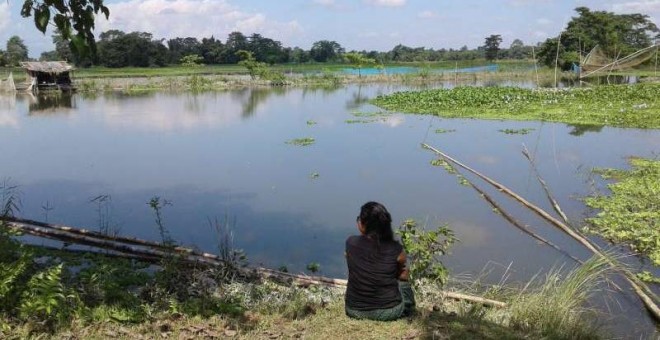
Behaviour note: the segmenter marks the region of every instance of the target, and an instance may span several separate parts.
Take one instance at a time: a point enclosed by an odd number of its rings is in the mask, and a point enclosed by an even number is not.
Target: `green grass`
[[[595,169],[597,173],[601,174],[603,178],[616,181],[608,185],[611,195],[598,195],[585,199],[587,205],[599,211],[595,217],[587,219],[588,225],[587,230],[598,234],[614,242],[629,245],[634,251],[649,257],[654,265],[660,266],[660,160],[655,160],[634,158],[630,160],[632,168],[628,170],[604,169]]]
[[[547,89],[526,89],[514,87],[459,87],[452,89],[436,89],[432,90],[400,92],[385,96],[379,96],[370,102],[386,110],[408,113],[430,114],[448,118],[464,118],[560,122],[570,124],[585,124],[654,129],[660,128],[660,84],[649,83],[632,85],[611,85],[588,88],[576,88],[563,90]]]
[[[600,284],[604,282],[606,275],[611,268],[607,259],[594,257],[579,267],[563,275],[561,268],[552,270],[541,280],[537,288],[533,281],[517,296],[513,298],[509,310],[508,323],[511,328],[522,331],[527,334],[536,334],[535,338],[554,339],[595,339],[599,338],[598,325],[591,322],[597,319],[595,312],[584,307],[589,297],[596,293]]]

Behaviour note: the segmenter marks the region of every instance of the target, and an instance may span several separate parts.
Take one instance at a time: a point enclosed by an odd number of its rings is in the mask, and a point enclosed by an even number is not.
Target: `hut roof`
[[[64,61],[57,61],[39,62],[30,61],[26,62],[21,62],[21,67],[29,71],[37,72],[54,73],[62,73],[72,71],[73,67]]]

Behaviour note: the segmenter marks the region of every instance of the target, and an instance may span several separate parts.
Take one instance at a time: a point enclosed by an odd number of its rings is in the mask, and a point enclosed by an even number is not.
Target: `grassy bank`
[[[564,275],[556,272],[531,283],[521,290],[501,287],[487,295],[508,299],[509,308],[495,309],[443,298],[436,285],[427,282],[417,287],[417,313],[412,317],[391,322],[382,322],[350,319],[345,315],[343,305],[343,289],[316,287],[305,288],[268,281],[219,280],[208,271],[197,270],[186,273],[168,271],[181,285],[199,290],[184,298],[165,292],[161,281],[150,288],[138,283],[144,275],[142,270],[128,269],[126,262],[105,260],[92,262],[84,277],[89,281],[84,285],[62,284],[63,296],[53,295],[52,312],[37,309],[32,316],[20,314],[16,317],[0,314],[0,337],[7,339],[19,339],[33,337],[60,339],[82,338],[157,339],[173,338],[178,339],[219,338],[254,339],[305,338],[317,339],[342,338],[376,339],[391,338],[415,339],[420,338],[449,339],[523,339],[538,338],[561,339],[598,339],[604,332],[598,328],[596,312],[582,308],[585,301],[595,290],[607,269],[602,262],[592,261],[582,268]],[[46,289],[30,295],[32,306],[24,301],[18,309],[33,308]],[[60,283],[72,279],[67,274],[59,274]],[[97,298],[95,306],[80,306],[81,302],[88,304]],[[204,281],[215,286],[200,290]]]
[[[660,128],[660,96],[660,84],[649,83],[636,85],[611,85],[588,88],[576,88],[563,90],[547,89],[525,89],[513,87],[460,87],[448,90],[441,89],[413,92],[401,92],[375,98],[372,103],[384,109],[400,112],[437,115],[441,117],[453,118],[500,119],[545,121],[581,125],[593,125],[655,129]]]
[[[412,262],[411,275],[415,288],[418,312],[412,317],[392,322],[361,321],[347,318],[343,309],[344,289],[317,285],[297,286],[288,281],[276,282],[238,270],[246,264],[242,253],[231,249],[226,233],[219,235],[220,252],[224,265],[205,265],[200,262],[189,262],[171,252],[152,265],[133,259],[108,257],[104,255],[48,249],[19,243],[16,230],[0,223],[0,337],[8,339],[37,338],[69,339],[74,338],[173,338],[184,339],[207,338],[362,338],[518,339],[539,338],[566,339],[598,339],[596,313],[583,307],[587,299],[594,293],[609,269],[604,260],[592,260],[572,271],[552,271],[546,277],[532,280],[522,288],[508,287],[484,287],[476,284],[443,286],[444,279],[422,273],[437,272],[441,263],[433,261],[435,252],[428,250],[451,234],[447,229],[427,233],[415,228],[409,223],[400,234]],[[505,300],[509,306],[504,308],[490,308],[477,304],[446,299],[441,289],[454,291],[459,287],[464,292]],[[3,210],[15,211],[19,204],[11,195],[4,195]],[[176,245],[167,235],[155,214],[165,245]]]
[[[615,181],[607,186],[610,191],[609,195],[604,194],[586,198],[586,205],[598,211],[597,216],[587,219],[587,230],[600,235],[613,242],[630,246],[633,251],[649,258],[654,266],[660,266],[660,160],[640,159],[634,158],[630,160],[631,168],[627,170],[609,169],[595,169],[596,173],[600,174],[603,178]],[[660,282],[659,278],[653,278],[648,274],[642,276],[651,281]]]

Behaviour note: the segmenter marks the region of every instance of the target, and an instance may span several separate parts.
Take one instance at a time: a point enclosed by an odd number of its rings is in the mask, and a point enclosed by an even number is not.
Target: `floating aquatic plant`
[[[311,145],[315,143],[315,139],[310,137],[306,137],[304,138],[298,138],[289,140],[284,143],[297,146],[307,146]]]

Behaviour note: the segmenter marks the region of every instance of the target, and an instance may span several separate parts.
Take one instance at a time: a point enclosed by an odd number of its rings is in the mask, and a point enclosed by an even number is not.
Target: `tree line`
[[[486,46],[470,49],[466,46],[459,49],[436,49],[421,47],[411,47],[399,44],[389,51],[348,51],[336,41],[322,40],[314,42],[308,51],[299,47],[286,47],[279,41],[257,34],[246,35],[240,32],[231,32],[224,42],[212,36],[207,38],[179,37],[167,40],[163,39],[154,39],[152,34],[147,32],[132,32],[128,33],[118,30],[110,30],[100,34],[96,44],[96,54],[83,56],[73,53],[68,42],[59,34],[53,35],[54,50],[42,53],[39,59],[45,61],[65,60],[82,67],[95,65],[110,67],[156,67],[181,64],[185,56],[198,56],[201,63],[209,65],[224,64],[238,64],[241,60],[238,51],[249,51],[256,61],[271,64],[291,63],[328,62],[342,62],[348,53],[356,53],[380,63],[403,62],[431,62],[447,60],[453,61],[481,59],[486,57]],[[7,55],[12,57],[0,59],[0,65],[15,65],[20,61],[27,60],[27,49],[20,38],[16,36],[7,41]],[[531,57],[531,46],[525,46],[521,40],[516,39],[509,48],[499,49],[496,57],[490,59],[523,59]],[[15,48],[17,40],[21,48]]]
[[[585,7],[579,7],[575,10],[578,15],[572,18],[559,36],[534,45],[526,45],[519,39],[515,39],[508,48],[501,48],[502,36],[497,34],[485,37],[484,45],[472,50],[465,46],[459,49],[437,49],[422,47],[411,47],[400,44],[395,46],[389,51],[348,51],[336,41],[322,40],[314,42],[308,51],[299,47],[286,47],[279,41],[257,34],[246,35],[240,32],[231,32],[223,42],[213,36],[200,39],[193,37],[178,37],[171,39],[154,39],[152,34],[147,32],[125,32],[118,30],[111,30],[101,33],[95,43],[95,53],[77,53],[75,43],[62,34],[53,35],[54,50],[42,53],[39,60],[66,60],[80,67],[96,65],[110,67],[156,67],[181,64],[191,60],[210,65],[221,64],[238,64],[241,60],[239,51],[248,51],[255,62],[270,64],[319,62],[342,62],[347,55],[354,56],[358,54],[377,63],[454,61],[482,59],[490,60],[503,59],[527,59],[534,56],[543,64],[550,66],[558,65],[565,69],[580,62],[580,55],[585,54],[597,45],[610,57],[622,56],[650,45],[660,37],[658,28],[645,14],[616,14],[604,11],[592,11]],[[20,38],[15,36],[8,39],[5,51],[0,50],[0,66],[13,65],[28,58],[28,49]]]

